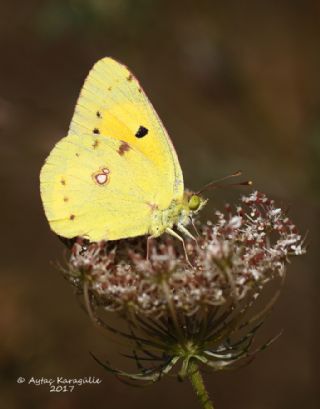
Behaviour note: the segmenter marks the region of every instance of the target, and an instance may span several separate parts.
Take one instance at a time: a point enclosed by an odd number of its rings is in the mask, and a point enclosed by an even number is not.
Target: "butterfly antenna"
[[[233,173],[222,178],[213,181],[205,185],[201,190],[196,193],[198,195],[210,189],[221,188],[221,187],[240,186],[250,186],[254,183],[250,180],[237,183],[227,184],[223,184],[219,183],[222,182],[228,179],[240,176],[242,175],[242,173],[239,169],[239,171]]]

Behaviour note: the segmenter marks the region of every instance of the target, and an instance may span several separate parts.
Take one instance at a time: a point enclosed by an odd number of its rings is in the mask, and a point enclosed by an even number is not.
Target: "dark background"
[[[38,176],[41,165],[55,143],[66,134],[77,96],[83,81],[93,63],[103,56],[112,56],[128,65],[140,80],[172,137],[184,172],[186,185],[195,189],[212,179],[242,168],[246,177],[254,179],[256,187],[291,207],[290,214],[303,233],[308,232],[309,251],[307,255],[295,260],[291,266],[282,295],[264,330],[265,337],[284,330],[282,337],[249,366],[238,371],[214,374],[206,377],[208,388],[218,408],[256,409],[319,408],[319,286],[318,265],[320,198],[320,3],[316,1],[214,1],[80,0],[24,1],[13,0],[0,3],[0,151],[1,205],[0,354],[1,376],[0,408],[163,408],[198,408],[189,383],[178,384],[174,379],[166,379],[149,388],[135,389],[125,386],[101,369],[91,358],[88,351],[117,360],[117,347],[97,332],[79,306],[71,288],[54,266],[54,262],[63,260],[63,246],[49,230],[40,202]],[[81,377],[90,375],[102,378],[102,385],[83,386],[72,393],[49,393],[48,388],[16,384],[17,377]],[[239,197],[241,190],[210,193],[209,211],[226,199]]]

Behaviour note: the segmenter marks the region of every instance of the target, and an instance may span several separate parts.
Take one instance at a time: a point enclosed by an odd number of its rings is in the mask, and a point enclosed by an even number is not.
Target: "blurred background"
[[[89,355],[90,350],[117,363],[117,347],[96,331],[74,297],[73,290],[56,268],[55,263],[63,261],[64,247],[50,231],[40,203],[38,175],[44,160],[55,143],[66,134],[76,100],[84,79],[94,62],[104,56],[112,56],[128,65],[140,80],[173,139],[184,173],[186,186],[196,189],[213,179],[242,168],[245,178],[253,179],[257,188],[290,207],[290,215],[304,234],[308,231],[309,254],[292,262],[282,295],[264,330],[267,337],[284,329],[281,338],[247,367],[235,372],[217,373],[206,377],[208,387],[217,408],[258,409],[319,408],[320,358],[319,295],[320,283],[318,262],[320,198],[320,1],[203,1],[135,0],[31,0],[27,2],[2,0],[0,7],[0,148],[1,207],[0,348],[0,408],[116,408],[197,408],[198,404],[189,384],[166,379],[148,388],[136,389],[123,385],[97,365]],[[16,385],[17,377],[82,377],[90,375],[102,378],[102,384],[84,386],[71,393],[49,393],[47,386]],[[222,202],[238,198],[242,191],[236,190],[210,193],[209,212],[213,211]]]

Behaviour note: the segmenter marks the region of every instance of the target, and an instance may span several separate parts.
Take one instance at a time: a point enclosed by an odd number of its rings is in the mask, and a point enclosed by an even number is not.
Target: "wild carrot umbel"
[[[186,246],[192,266],[186,264],[184,254],[179,242],[172,238],[164,235],[153,241],[149,260],[145,259],[146,237],[113,242],[87,243],[79,238],[73,245],[68,268],[65,272],[66,277],[84,295],[86,308],[94,323],[112,333],[127,340],[131,349],[125,356],[134,360],[138,368],[136,374],[115,368],[108,362],[103,363],[94,357],[106,369],[120,378],[135,382],[153,383],[168,374],[176,374],[180,380],[189,377],[204,408],[213,407],[207,396],[197,365],[205,365],[215,371],[236,367],[249,362],[256,353],[270,344],[276,337],[272,338],[259,347],[253,347],[254,337],[274,303],[285,274],[285,267],[290,257],[305,253],[303,242],[294,225],[283,210],[275,206],[274,202],[261,193],[255,192],[241,199],[241,205],[234,208],[228,205],[223,212],[216,212],[214,220],[203,225],[198,225],[199,235],[197,242],[186,239]],[[251,310],[267,282],[279,279],[279,285],[274,295],[258,313]],[[126,323],[128,330],[121,330],[112,326],[101,317],[101,309],[116,314]]]

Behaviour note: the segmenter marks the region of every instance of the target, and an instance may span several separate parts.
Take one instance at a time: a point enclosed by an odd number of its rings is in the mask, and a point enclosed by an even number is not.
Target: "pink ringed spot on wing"
[[[106,183],[108,179],[108,175],[104,173],[100,173],[102,174],[97,174],[95,177],[96,180],[98,184],[102,185]]]
[[[110,171],[108,168],[104,167],[105,168],[100,168],[98,171],[93,173],[92,176],[94,182],[100,186],[106,185],[109,181],[109,177]]]

